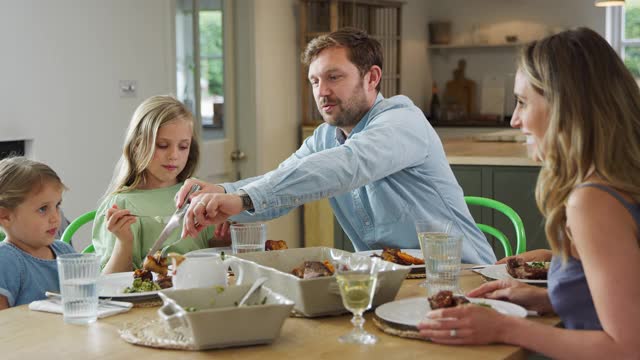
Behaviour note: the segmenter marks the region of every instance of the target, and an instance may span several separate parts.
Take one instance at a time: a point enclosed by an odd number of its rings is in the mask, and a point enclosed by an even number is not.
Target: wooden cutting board
[[[465,73],[466,61],[462,58],[458,63],[458,67],[453,72],[453,79],[447,82],[445,93],[445,103],[447,106],[454,105],[458,105],[465,114],[470,114],[475,112],[475,107],[476,101],[475,97],[476,89],[476,83],[472,80],[465,78]]]

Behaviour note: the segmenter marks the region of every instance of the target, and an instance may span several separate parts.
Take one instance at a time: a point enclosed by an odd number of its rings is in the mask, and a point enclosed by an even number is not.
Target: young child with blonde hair
[[[154,96],[141,103],[133,114],[126,136],[122,156],[115,170],[114,178],[97,212],[93,227],[93,243],[96,252],[101,258],[104,273],[131,271],[135,268],[141,268],[147,253],[176,209],[174,197],[186,179],[193,175],[197,167],[199,159],[199,146],[196,135],[193,116],[183,103],[170,96]],[[215,246],[225,245],[223,241],[217,241],[212,225],[196,237],[190,237],[180,240],[181,229],[174,231],[164,244],[172,252],[183,254],[190,251]]]
[[[46,291],[60,292],[56,258],[60,255],[76,252],[70,245],[55,239],[61,220],[60,206],[62,199],[62,193],[66,188],[56,173],[47,165],[21,157],[10,157],[0,161],[0,226],[7,237],[0,244],[0,310],[38,300],[44,299]]]

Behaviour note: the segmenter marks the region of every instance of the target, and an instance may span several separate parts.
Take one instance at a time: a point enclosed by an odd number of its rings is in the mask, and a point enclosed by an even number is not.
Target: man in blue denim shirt
[[[308,75],[316,102],[324,121],[293,155],[280,164],[278,168],[261,176],[218,185],[209,184],[196,180],[188,180],[179,193],[177,204],[182,204],[190,186],[198,182],[204,189],[194,195],[186,217],[183,235],[193,236],[210,223],[220,224],[229,217],[242,222],[253,222],[278,217],[304,203],[327,197],[340,224],[358,251],[387,247],[404,248],[419,248],[414,221],[427,218],[453,222],[453,226],[465,235],[462,252],[463,262],[484,264],[496,261],[493,251],[471,216],[459,186],[448,163],[440,140],[420,110],[406,96],[396,96],[386,99],[379,93],[382,74],[382,50],[378,41],[356,29],[344,29],[316,38],[308,44],[302,60],[309,66]]]

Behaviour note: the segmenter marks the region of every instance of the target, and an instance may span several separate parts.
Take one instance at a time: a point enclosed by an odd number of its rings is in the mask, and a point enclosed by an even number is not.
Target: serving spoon
[[[239,307],[244,305],[245,303],[253,293],[261,287],[268,279],[265,277],[261,277],[257,279],[240,301],[237,306]]]

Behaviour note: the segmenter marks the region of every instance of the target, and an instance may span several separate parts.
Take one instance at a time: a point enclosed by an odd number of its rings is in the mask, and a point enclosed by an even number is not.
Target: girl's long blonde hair
[[[519,58],[518,69],[524,73],[535,90],[545,98],[549,105],[549,125],[541,145],[544,159],[536,188],[536,200],[539,208],[546,219],[545,232],[554,254],[561,253],[565,259],[570,254],[571,238],[566,227],[566,205],[571,191],[578,185],[584,183],[593,168],[598,176],[613,187],[631,196],[636,202],[640,202],[640,99],[640,91],[638,85],[617,54],[601,36],[586,27],[557,34],[532,43],[523,49]]]
[[[178,182],[182,182],[193,175],[197,168],[200,155],[193,116],[186,106],[172,96],[164,95],[149,98],[139,105],[135,111],[130,122],[125,139],[123,153],[116,167],[113,179],[105,195],[116,193],[126,192],[135,189],[146,182],[146,175],[145,171],[149,165],[153,157],[158,129],[170,121],[181,119],[193,122],[190,148],[186,165],[182,172],[177,177]]]

